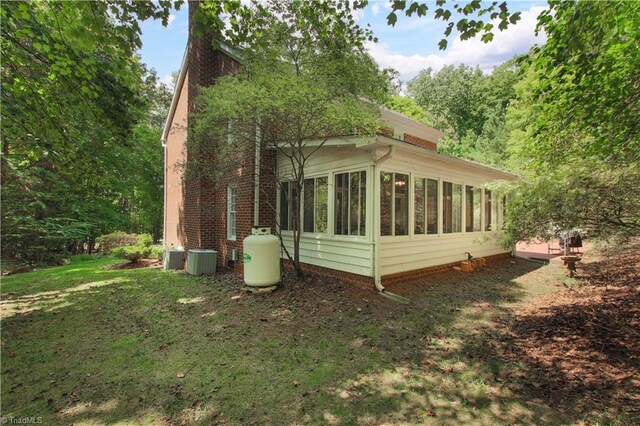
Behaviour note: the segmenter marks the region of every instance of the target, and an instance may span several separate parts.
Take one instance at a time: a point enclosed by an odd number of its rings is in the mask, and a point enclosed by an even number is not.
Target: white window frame
[[[415,227],[413,215],[411,211],[414,207],[415,201],[415,184],[412,173],[400,171],[393,171],[381,170],[378,178],[379,182],[383,173],[392,174],[391,213],[391,234],[387,235],[382,235],[382,227],[380,227],[380,237],[385,239],[390,237],[399,238],[406,238],[414,234],[412,227]],[[405,234],[396,235],[395,222],[396,213],[395,204],[395,174],[404,175],[408,177],[407,190],[407,233]],[[382,216],[381,201],[380,203],[379,221]],[[383,191],[380,183],[380,191]]]
[[[227,144],[230,145],[234,144],[236,142],[235,125],[235,120],[233,119],[228,119],[227,122]]]
[[[235,241],[237,237],[237,188],[233,186],[228,186],[227,189],[227,240]]]
[[[328,196],[329,205],[328,208],[328,228],[330,231],[330,235],[337,239],[352,240],[362,240],[368,238],[370,230],[367,226],[370,213],[365,209],[365,234],[363,235],[340,234],[336,232],[336,181],[336,176],[342,174],[349,174],[349,183],[351,174],[365,172],[365,192],[364,197],[365,207],[370,201],[368,197],[370,189],[370,170],[366,168],[354,169],[336,170],[331,173],[329,185],[330,190]],[[347,214],[350,219],[351,216],[351,207],[349,202]]]
[[[484,192],[482,187],[475,185],[471,183],[465,182],[463,186],[463,200],[464,204],[463,209],[463,233],[472,233],[476,234],[480,233],[484,231]],[[471,188],[475,192],[477,191],[479,193],[480,201],[480,209],[479,216],[480,222],[478,231],[474,229],[473,218],[475,218],[475,212],[473,203],[471,207],[474,212],[472,217],[471,230],[466,229],[469,224],[467,222],[467,188]]]
[[[317,176],[305,177],[305,181],[309,179],[314,181],[313,215],[314,220],[313,225],[314,231],[304,231],[305,219],[305,207],[307,202],[306,195],[306,190],[303,184],[302,199],[302,203],[300,203],[301,212],[300,216],[302,220],[302,228],[301,232],[305,234],[326,235],[329,233],[330,225],[330,219],[328,215],[329,211],[329,205],[330,201],[329,199],[330,175],[319,175]],[[316,224],[315,220],[316,216],[316,202],[318,195],[318,190],[317,179],[325,178],[327,182],[327,220],[326,227],[324,232],[318,232],[314,229],[316,229]]]
[[[441,211],[442,207],[441,193],[442,189],[441,180],[439,176],[427,174],[411,173],[412,178],[412,198],[414,214],[412,216],[412,226],[410,230],[412,230],[411,237],[418,239],[431,239],[439,237],[441,235],[442,215]],[[424,202],[425,226],[425,232],[421,234],[415,234],[415,198],[416,194],[415,189],[415,179],[425,179],[425,198]],[[427,233],[427,227],[428,209],[427,198],[428,192],[426,191],[428,183],[427,180],[430,180],[436,182],[436,187],[437,191],[436,198],[436,233]]]
[[[465,183],[461,181],[449,180],[443,177],[440,182],[440,191],[441,217],[440,229],[441,229],[440,235],[442,236],[459,235],[464,233],[465,229]],[[444,183],[449,183],[453,185],[461,185],[461,213],[460,222],[461,230],[459,231],[445,232],[444,222],[445,214],[444,210],[445,206],[444,199]],[[452,229],[453,227],[453,213],[452,215]],[[451,196],[453,197],[453,191]],[[453,204],[452,209],[453,211]]]
[[[279,232],[285,235],[292,235],[293,231],[292,226],[292,221],[293,217],[292,212],[292,207],[291,190],[293,181],[289,180],[281,180],[278,185],[277,198],[277,224]],[[282,195],[284,185],[288,185],[288,191],[287,210],[288,216],[287,214],[288,229],[283,229],[282,227],[281,218],[282,210],[281,206],[283,194]],[[299,203],[299,207],[302,207],[302,203]],[[301,194],[298,194],[299,199]]]

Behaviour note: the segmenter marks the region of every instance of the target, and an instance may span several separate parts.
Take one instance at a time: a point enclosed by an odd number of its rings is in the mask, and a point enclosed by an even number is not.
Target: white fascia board
[[[161,142],[164,147],[173,121],[174,116],[187,72],[188,64],[188,44],[184,53],[179,75],[178,80],[174,89],[172,100],[169,111],[163,130],[161,138]]]
[[[394,146],[399,149],[427,157],[436,160],[454,165],[461,166],[469,168],[482,170],[500,176],[506,180],[517,180],[520,178],[518,175],[493,167],[485,165],[472,161],[437,152],[437,151],[419,147],[404,141],[382,135],[378,135],[377,140],[372,143],[357,147],[361,149],[376,149]]]

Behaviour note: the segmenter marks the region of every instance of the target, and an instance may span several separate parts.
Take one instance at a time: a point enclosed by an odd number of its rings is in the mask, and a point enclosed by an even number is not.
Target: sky
[[[545,1],[522,1],[512,0],[508,2],[510,10],[522,12],[521,21],[502,32],[496,30],[494,40],[486,44],[477,39],[462,41],[454,33],[449,38],[449,47],[444,51],[438,50],[438,42],[442,38],[446,23],[426,17],[412,17],[400,16],[395,27],[387,26],[386,17],[390,10],[389,0],[370,0],[367,8],[357,11],[355,18],[360,26],[370,24],[375,36],[379,39],[379,43],[368,43],[366,47],[381,67],[392,67],[399,71],[401,80],[405,83],[416,76],[421,70],[431,67],[436,71],[447,65],[458,65],[463,63],[472,66],[479,66],[484,72],[490,72],[495,67],[516,55],[525,53],[535,44],[543,44],[545,40],[544,34],[535,37],[536,16],[544,9]],[[171,73],[179,70],[187,42],[188,32],[188,10],[186,4],[178,11],[172,11],[167,28],[158,21],[148,21],[141,24],[143,46],[140,52],[143,61],[151,68],[155,68],[161,81],[167,84],[171,84]],[[427,2],[433,11],[435,5],[431,2]]]

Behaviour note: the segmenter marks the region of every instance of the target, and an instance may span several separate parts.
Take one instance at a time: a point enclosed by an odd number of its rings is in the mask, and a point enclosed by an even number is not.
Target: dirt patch
[[[155,259],[141,259],[137,262],[127,262],[114,264],[105,266],[104,268],[110,270],[136,269],[143,268],[162,268],[162,261]]]
[[[639,278],[640,256],[637,247],[611,257],[595,256],[585,261],[578,271],[581,279],[570,282],[562,291],[538,297],[528,303],[519,304],[512,310],[502,333],[495,343],[500,356],[512,362],[525,364],[527,373],[519,379],[524,389],[532,396],[547,403],[553,403],[563,411],[581,413],[607,413],[614,418],[621,416],[637,417],[640,413],[640,282]]]

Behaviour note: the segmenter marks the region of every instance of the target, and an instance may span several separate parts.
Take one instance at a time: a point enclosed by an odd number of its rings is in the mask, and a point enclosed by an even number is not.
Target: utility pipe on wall
[[[261,135],[259,126],[257,124],[256,129],[255,154],[254,177],[254,218],[253,222],[254,226],[259,226],[260,218],[259,211],[260,203],[259,205],[260,193],[260,179],[261,143]]]
[[[378,174],[379,170],[378,169],[379,165],[391,158],[395,154],[396,146],[389,146],[389,151],[384,155],[375,161],[374,164],[373,188],[374,200],[374,212],[377,212],[378,218],[374,218],[374,276],[374,281],[376,289],[381,292],[384,292],[385,290],[381,283],[380,259],[380,226],[379,215],[381,214],[380,207],[380,198],[377,194],[376,188],[379,184]]]

